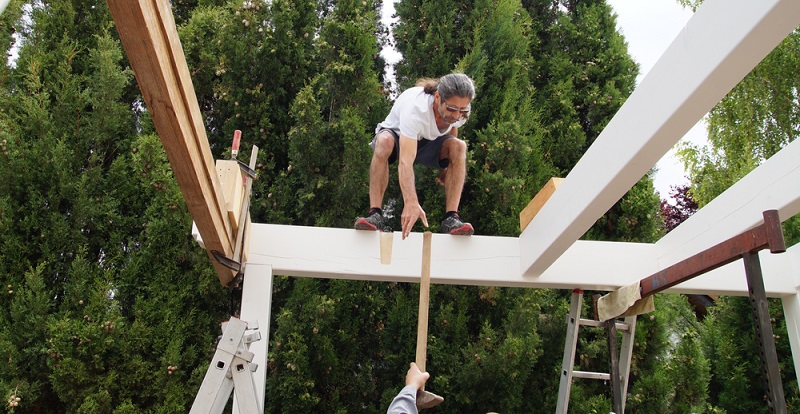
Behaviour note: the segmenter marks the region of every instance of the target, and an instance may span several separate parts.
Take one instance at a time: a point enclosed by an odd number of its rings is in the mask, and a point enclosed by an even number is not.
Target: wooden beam
[[[549,267],[673,147],[675,143],[717,103],[757,64],[800,23],[800,0],[706,0],[574,168],[563,184],[520,236],[521,271],[527,276],[540,276]]]
[[[234,272],[218,263],[211,255],[210,251],[217,251],[230,258],[233,254],[233,235],[197,100],[170,6],[167,0],[107,0],[108,5],[142,93],[146,106],[152,117],[187,205],[199,231],[221,283],[226,284],[235,276]]]
[[[523,232],[532,219],[537,215],[540,210],[553,194],[563,181],[564,178],[552,177],[520,213],[520,228]]]

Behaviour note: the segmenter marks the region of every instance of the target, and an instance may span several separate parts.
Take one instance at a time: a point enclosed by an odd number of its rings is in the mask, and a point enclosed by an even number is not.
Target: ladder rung
[[[610,381],[611,377],[610,374],[606,373],[591,372],[583,371],[573,371],[572,375],[573,377],[591,379]]]
[[[580,325],[597,327],[604,327],[606,322],[590,319],[586,319],[582,318],[578,321]],[[628,331],[630,327],[629,323],[617,322],[615,323],[617,331]]]

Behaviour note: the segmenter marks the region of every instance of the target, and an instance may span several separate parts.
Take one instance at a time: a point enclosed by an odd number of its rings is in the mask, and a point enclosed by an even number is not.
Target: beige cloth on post
[[[605,321],[613,318],[637,315],[651,312],[655,309],[652,294],[642,300],[639,280],[634,283],[607,294],[598,299],[598,317],[600,321]]]

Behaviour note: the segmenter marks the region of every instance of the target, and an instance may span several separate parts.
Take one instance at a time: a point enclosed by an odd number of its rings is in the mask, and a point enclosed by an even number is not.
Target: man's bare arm
[[[420,206],[415,187],[414,161],[416,156],[417,148],[417,141],[411,138],[401,135],[399,141],[400,150],[399,151],[398,174],[399,184],[403,195],[404,203],[403,211],[401,216],[402,234],[402,238],[405,239],[418,219],[421,219],[426,228],[428,226],[427,219],[424,211]]]

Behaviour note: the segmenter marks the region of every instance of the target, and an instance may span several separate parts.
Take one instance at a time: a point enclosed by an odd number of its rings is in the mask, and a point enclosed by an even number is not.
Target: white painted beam
[[[540,276],[600,217],[655,165],[660,158],[761,60],[800,23],[800,0],[707,0],[703,4],[567,177],[563,184],[520,236],[521,271],[528,276]]]
[[[795,369],[798,381],[800,382],[800,353],[800,287],[795,292],[782,298],[782,302],[784,310],[784,314],[787,326],[787,332],[793,357]],[[791,264],[790,270],[796,286],[800,286],[800,254],[795,254],[790,256]],[[797,245],[792,248],[798,248]]]
[[[432,244],[431,282],[437,284],[573,289],[612,291],[648,276],[660,270],[657,265],[655,244],[584,241],[575,242],[541,277],[523,276],[519,270],[518,239],[509,237],[473,236],[468,237],[434,234]],[[379,233],[353,230],[253,223],[250,258],[247,264],[247,273],[268,269],[277,275],[373,281],[418,283],[420,278],[422,243],[422,233],[413,233],[405,240],[401,240],[399,232],[394,234],[391,264],[384,265],[380,263]],[[747,295],[743,265],[734,263],[675,287],[669,292]],[[782,277],[787,266],[785,255],[761,255],[767,294],[772,297],[784,296],[795,291],[793,279]]]
[[[735,184],[656,243],[659,266],[663,268],[684,259],[758,225],[763,222],[763,211],[777,209],[781,220],[785,221],[800,212],[800,140],[795,140]]]
[[[800,353],[800,291],[782,298],[782,302],[787,328],[787,333],[789,338],[790,346],[793,357],[793,361],[796,374],[796,378],[800,383],[800,358],[796,358]]]
[[[2,14],[4,12],[10,1],[11,0],[0,0],[0,14]]]

